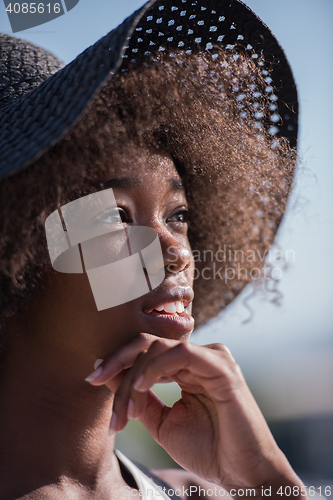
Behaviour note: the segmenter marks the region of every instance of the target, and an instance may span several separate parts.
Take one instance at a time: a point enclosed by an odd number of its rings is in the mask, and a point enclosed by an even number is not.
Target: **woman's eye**
[[[188,211],[185,209],[182,210],[170,216],[167,220],[167,222],[174,222],[187,223],[188,219]]]
[[[125,222],[129,222],[129,218],[125,211],[121,208],[117,207],[118,208],[114,207],[107,210],[96,216],[93,222],[98,223],[103,223],[111,225],[115,225],[120,224]]]

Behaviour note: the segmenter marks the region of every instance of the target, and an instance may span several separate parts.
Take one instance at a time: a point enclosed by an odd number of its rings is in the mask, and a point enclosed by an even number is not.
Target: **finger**
[[[123,370],[123,371],[111,379],[107,381],[105,385],[109,388],[111,392],[116,393],[117,390],[121,382],[126,375],[128,371],[129,370]]]
[[[183,369],[178,372],[170,378],[178,384],[182,389],[186,390],[190,387],[194,388],[198,388],[198,391],[201,392],[198,387],[198,379],[197,375],[192,373],[186,369],[186,370]]]
[[[129,399],[127,410],[126,417],[122,415],[117,414],[116,410],[113,410],[112,417],[110,422],[109,435],[111,435],[124,429],[128,421],[139,417],[136,415],[143,413],[147,405],[148,396],[151,391],[148,391],[144,393],[138,393],[135,403],[132,399]]]
[[[158,444],[158,433],[159,423],[161,423],[167,415],[170,410],[170,408],[162,401],[151,391],[147,391],[146,396],[146,400],[144,409],[141,414],[140,419],[142,423],[150,433],[153,438]],[[115,432],[119,432],[124,428],[119,422],[117,414],[113,412],[112,418],[110,424],[109,435],[112,436]]]
[[[143,413],[145,409],[147,404],[148,396],[149,391],[138,393],[140,392],[134,391],[129,398],[127,409],[127,420],[131,420],[139,418],[142,413]]]
[[[95,371],[90,374],[85,380],[89,382],[93,385],[100,385],[104,384],[109,380],[117,376],[118,374],[132,366],[139,353],[147,349],[150,344],[150,335],[146,334],[139,334],[136,338],[121,348],[108,355]]]
[[[170,339],[163,339],[147,333],[140,333],[137,337],[127,344],[105,358],[85,380],[94,385],[101,385],[106,383],[106,381],[114,377],[118,374],[132,366],[139,352],[147,350],[151,344],[156,340],[159,339],[167,345],[176,345],[177,341]],[[224,350],[230,353],[227,347],[222,344],[210,344],[204,347],[219,350]]]
[[[134,362],[131,368],[120,383],[115,395],[113,406],[113,411],[116,415],[117,423],[117,430],[123,429],[127,423],[128,418],[137,418],[142,412],[145,406],[147,396],[139,394],[133,387],[134,381],[138,378],[138,374],[142,371],[152,357],[161,352],[169,348],[161,339],[156,338],[147,351],[139,353]],[[130,409],[130,415],[128,414]]]
[[[144,392],[154,385],[161,376],[168,376],[175,379],[185,377],[185,383],[188,383],[189,377],[184,370],[193,376],[196,383],[202,385],[212,397],[220,398],[225,390],[237,385],[242,379],[241,373],[238,366],[230,355],[224,350],[215,350],[185,342],[183,342],[151,358],[145,366],[134,383],[134,388],[139,392]]]
[[[146,365],[148,365],[151,359],[158,354],[165,351],[170,348],[163,342],[156,340],[144,354],[136,361],[126,382],[128,384],[129,394],[129,399],[127,409],[127,419],[138,419],[145,409],[147,401],[148,392],[137,392],[133,386],[134,382],[138,377],[138,373],[141,373]],[[166,380],[172,382],[172,379],[168,377],[162,377],[164,382]],[[160,381],[161,377],[157,380]]]
[[[231,357],[232,355],[228,347],[225,345],[221,343],[210,343],[212,344],[207,344],[201,347],[205,347],[214,350],[227,353],[227,355],[228,353]]]
[[[159,444],[161,444],[159,437],[159,430],[163,422],[170,412],[171,408],[169,407],[155,395],[152,391],[148,391],[146,405],[144,410],[141,414],[139,418],[141,422],[146,428],[155,441]]]
[[[162,339],[153,335],[145,333],[141,333],[137,337],[127,344],[109,355],[105,359],[98,367],[95,371],[90,374],[85,380],[94,385],[102,385],[123,371],[131,367],[136,359],[139,353],[148,350],[149,347],[157,338],[167,345],[173,345],[176,341],[168,339]]]
[[[123,415],[119,417],[115,409],[113,409],[109,429],[109,435],[113,435],[114,433],[119,432],[123,430],[129,420],[136,418],[134,407],[132,410],[131,404],[129,404],[127,410],[126,419]],[[138,405],[142,408],[141,412],[143,412],[147,404],[148,398],[151,391],[147,391],[146,393],[142,393],[138,394],[138,399],[140,399],[140,404]],[[131,398],[128,403],[132,403]],[[136,404],[138,404],[138,400],[137,402]]]

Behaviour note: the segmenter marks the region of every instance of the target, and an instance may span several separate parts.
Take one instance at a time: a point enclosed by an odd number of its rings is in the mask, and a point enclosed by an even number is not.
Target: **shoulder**
[[[154,474],[166,482],[175,493],[176,496],[184,499],[199,500],[207,499],[211,500],[220,499],[229,496],[227,492],[222,488],[193,474],[182,469],[162,469],[158,470],[151,470]]]

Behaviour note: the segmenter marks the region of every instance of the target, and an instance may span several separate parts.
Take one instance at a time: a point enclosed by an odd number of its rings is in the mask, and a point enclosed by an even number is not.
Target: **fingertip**
[[[116,433],[117,429],[118,419],[117,414],[113,411],[110,423],[109,430],[109,436],[110,436]]]
[[[146,390],[142,388],[142,385],[144,380],[144,376],[142,373],[138,378],[133,385],[134,389],[139,392],[141,391],[143,392]]]
[[[105,359],[97,359],[94,364],[94,369],[96,370],[101,364],[104,360]]]
[[[100,366],[92,372],[89,376],[85,378],[85,381],[90,382],[88,383],[95,382],[98,377],[102,374],[103,368],[104,367]]]
[[[135,405],[133,400],[131,398],[128,403],[127,412],[127,417],[129,420],[133,420],[136,419],[135,412]]]

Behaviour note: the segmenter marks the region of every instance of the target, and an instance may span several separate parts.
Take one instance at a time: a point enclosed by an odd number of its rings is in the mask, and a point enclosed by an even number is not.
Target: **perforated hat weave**
[[[215,45],[248,53],[262,68],[262,75],[268,79],[265,91],[269,94],[272,104],[262,121],[271,134],[288,138],[292,146],[295,145],[297,134],[297,93],[291,70],[281,47],[265,24],[244,4],[238,0],[151,0],[118,27],[82,53],[73,62],[61,69],[61,62],[44,50],[9,36],[1,35],[0,40],[0,180],[26,168],[54,144],[73,126],[98,91],[115,72],[129,60],[140,59],[154,50],[172,53],[176,48],[191,53],[201,50],[209,51],[213,59]]]

